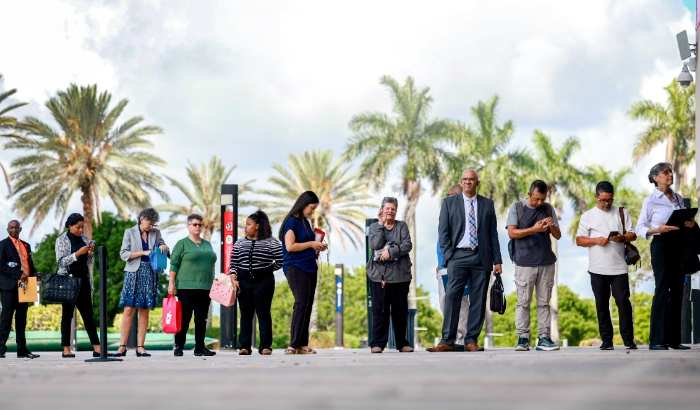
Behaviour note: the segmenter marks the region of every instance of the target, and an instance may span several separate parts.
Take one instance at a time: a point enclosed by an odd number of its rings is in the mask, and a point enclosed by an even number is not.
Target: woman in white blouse
[[[655,280],[655,294],[652,302],[649,350],[690,349],[681,344],[681,306],[684,277],[681,271],[682,251],[681,228],[666,225],[673,211],[683,207],[683,197],[670,189],[674,181],[671,163],[659,163],[652,168],[649,175],[649,181],[657,187],[644,201],[635,231],[637,236],[648,240],[653,237],[651,245],[651,259]],[[685,222],[686,227],[691,228],[695,227],[695,220]]]

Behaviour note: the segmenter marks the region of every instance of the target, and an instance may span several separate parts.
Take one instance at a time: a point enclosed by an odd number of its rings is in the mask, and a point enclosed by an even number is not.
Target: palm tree
[[[424,180],[429,183],[434,193],[439,190],[444,180],[443,164],[452,157],[442,146],[457,129],[456,124],[446,119],[429,119],[429,112],[433,98],[428,96],[429,88],[416,89],[413,78],[409,76],[403,86],[390,76],[382,76],[380,83],[388,88],[393,105],[393,116],[378,112],[366,112],[353,116],[349,124],[350,129],[355,133],[346,146],[345,156],[347,161],[362,157],[361,170],[370,180],[373,186],[377,190],[383,186],[391,170],[398,164],[402,183],[400,190],[407,198],[404,220],[408,224],[414,243],[410,256],[413,262],[412,277],[409,294],[409,308],[416,309],[416,238],[415,213]]]
[[[645,121],[649,126],[640,134],[633,152],[633,158],[635,164],[655,147],[666,141],[666,154],[665,161],[672,164],[674,171],[678,172],[678,177],[675,182],[675,190],[683,195],[682,189],[687,183],[687,166],[694,159],[695,125],[695,82],[686,88],[681,88],[675,79],[665,89],[667,93],[667,100],[666,105],[647,100],[637,102],[632,105],[628,114],[633,119]]]
[[[17,103],[1,109],[0,110],[0,132],[15,125],[17,120],[13,117],[4,115],[10,111],[28,104],[26,103]],[[12,186],[10,178],[5,167],[0,162],[0,170],[1,168],[8,188],[8,197],[12,195]],[[16,88],[0,93],[0,103],[1,105],[4,101],[17,92]],[[2,75],[0,75],[0,79],[2,79]]]
[[[535,166],[533,174],[547,183],[548,189],[546,201],[553,206],[557,219],[561,221],[561,216],[563,212],[563,198],[572,199],[576,211],[582,213],[587,210],[588,206],[584,198],[589,194],[588,176],[570,163],[573,154],[580,149],[580,141],[575,137],[571,137],[566,140],[560,149],[555,149],[552,144],[551,139],[538,130],[535,130],[532,140],[535,148]],[[551,337],[555,342],[559,342],[558,281],[558,268],[555,264],[555,275],[550,304],[551,308]],[[551,242],[554,253],[558,256],[557,240]]]
[[[203,222],[202,235],[205,240],[210,241],[214,231],[221,231],[220,199],[221,185],[226,183],[230,175],[237,165],[233,165],[228,171],[217,156],[212,156],[208,166],[202,163],[200,168],[188,161],[187,174],[191,183],[192,188],[169,176],[165,176],[171,184],[180,190],[189,201],[189,205],[172,204],[172,203],[159,205],[155,208],[159,211],[170,212],[169,219],[161,224],[161,229],[170,229],[172,232],[186,227],[186,217],[193,213],[199,213],[204,218]],[[249,181],[239,186],[239,200],[238,209],[252,205],[249,201],[241,200],[240,196],[250,189],[250,184],[254,181]],[[245,217],[239,214],[239,231],[245,226]]]
[[[449,162],[447,176],[444,182],[445,191],[452,185],[459,182],[464,169],[471,168],[478,172],[481,183],[479,189],[481,195],[492,199],[499,214],[505,214],[512,203],[522,197],[523,191],[527,189],[529,179],[527,175],[535,165],[528,152],[524,149],[506,150],[514,132],[514,126],[511,119],[499,126],[496,113],[499,100],[498,96],[494,96],[487,102],[478,101],[477,106],[471,108],[471,113],[476,123],[466,128],[462,126],[460,132],[454,134],[452,141],[455,145],[457,152]]]
[[[93,218],[97,224],[101,219],[100,197],[109,196],[118,210],[121,217],[126,219],[129,212],[150,205],[151,200],[147,190],[156,191],[163,199],[168,197],[161,189],[162,180],[152,172],[150,165],[165,166],[165,161],[141,149],[154,147],[146,137],[162,133],[162,129],[155,126],[138,126],[143,117],[132,117],[118,127],[114,125],[128,103],[125,99],[118,102],[116,106],[110,109],[111,95],[107,92],[98,93],[96,85],[81,88],[72,83],[68,89],[49,99],[46,105],[58,125],[58,130],[34,117],[29,117],[13,126],[15,131],[9,135],[10,141],[5,144],[6,149],[22,149],[31,153],[15,159],[11,164],[15,170],[11,176],[15,186],[14,195],[18,195],[14,208],[23,220],[33,214],[32,234],[51,210],[55,210],[57,218],[65,215],[70,198],[77,190],[81,191],[86,235],[91,238]]]
[[[350,173],[351,166],[343,166],[343,159],[333,161],[333,150],[323,151],[318,150],[304,152],[296,155],[288,154],[288,169],[278,164],[271,165],[279,175],[269,177],[268,181],[277,188],[256,191],[272,198],[263,202],[262,208],[267,212],[273,224],[280,223],[292,205],[303,191],[312,190],[318,195],[320,202],[311,222],[312,227],[325,230],[327,234],[326,238],[330,245],[330,233],[336,233],[344,250],[347,251],[347,240],[357,249],[364,239],[364,230],[360,222],[367,217],[361,209],[366,206],[368,180],[363,179],[359,172]]]

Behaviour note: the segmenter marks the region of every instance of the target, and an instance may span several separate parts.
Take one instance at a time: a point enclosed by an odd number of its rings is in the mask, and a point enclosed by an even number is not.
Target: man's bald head
[[[19,234],[21,231],[21,226],[19,221],[17,220],[13,220],[8,223],[7,231],[9,236],[15,239],[19,239]]]
[[[453,184],[448,190],[447,196],[452,196],[460,194],[462,192],[462,188],[460,184]]]
[[[462,174],[460,184],[463,190],[464,194],[471,198],[476,195],[477,189],[480,184],[479,178],[477,172],[472,169],[466,169]]]

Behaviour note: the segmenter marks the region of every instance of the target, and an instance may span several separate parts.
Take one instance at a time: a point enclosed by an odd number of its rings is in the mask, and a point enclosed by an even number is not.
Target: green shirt
[[[188,236],[178,241],[171,252],[170,270],[176,272],[175,283],[176,289],[195,289],[210,290],[214,279],[215,264],[217,260],[217,255],[208,241],[202,239],[201,243],[197,244],[192,241]]]

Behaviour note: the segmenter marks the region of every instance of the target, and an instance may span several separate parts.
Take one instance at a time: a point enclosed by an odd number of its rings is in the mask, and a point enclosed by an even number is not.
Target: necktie
[[[474,250],[477,246],[477,237],[476,220],[475,211],[473,203],[473,200],[469,200],[469,229],[470,233],[469,242],[469,246]]]
[[[24,274],[29,275],[29,271],[27,261],[25,257],[24,256],[23,249],[21,249],[21,246],[23,246],[19,240],[15,241],[13,241],[20,258],[21,262],[21,269]]]

